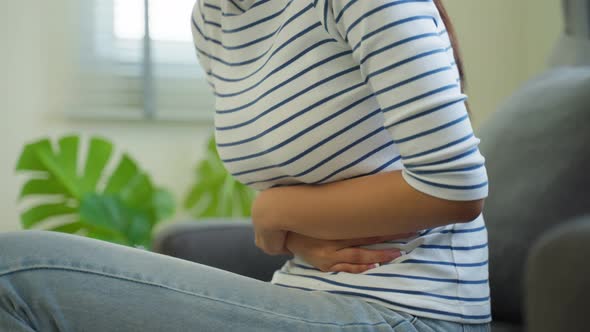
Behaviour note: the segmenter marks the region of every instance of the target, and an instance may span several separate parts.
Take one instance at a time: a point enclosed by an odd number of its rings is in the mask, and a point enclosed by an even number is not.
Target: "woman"
[[[453,48],[451,27],[440,1],[418,0],[200,0],[193,14],[193,33],[198,56],[216,96],[216,140],[223,163],[237,179],[261,191],[252,208],[257,245],[269,254],[292,253],[295,257],[274,275],[271,285],[196,264],[83,238],[34,231],[0,235],[0,300],[0,326],[11,331],[52,330],[205,331],[237,329],[245,331],[486,331],[490,320],[486,233],[480,209],[487,194],[486,171],[469,120],[461,87],[459,58]]]

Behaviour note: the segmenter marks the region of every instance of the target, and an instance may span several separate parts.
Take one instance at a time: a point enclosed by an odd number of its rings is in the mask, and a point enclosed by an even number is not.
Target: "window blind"
[[[212,120],[214,111],[214,100],[209,86],[197,61],[191,35],[190,17],[194,0],[91,0],[81,6],[79,50],[80,50],[77,91],[72,112],[73,116],[88,117],[128,119],[201,120]]]

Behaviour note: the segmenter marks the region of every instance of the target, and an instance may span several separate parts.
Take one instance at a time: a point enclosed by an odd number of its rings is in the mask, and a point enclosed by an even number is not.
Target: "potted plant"
[[[114,168],[109,169],[109,163],[115,157],[113,144],[104,138],[94,137],[90,138],[86,149],[82,152],[79,135],[70,135],[58,139],[55,145],[48,139],[42,139],[25,146],[16,166],[16,171],[25,173],[28,178],[20,193],[20,200],[27,199],[31,204],[21,213],[21,222],[24,229],[36,228],[82,235],[125,245],[150,249],[153,229],[155,224],[173,215],[175,206],[173,196],[166,190],[155,186],[147,173],[139,168],[136,162],[126,153],[121,154],[118,160],[114,160]]]
[[[205,218],[225,218],[248,217],[251,213],[251,206],[255,196],[255,191],[247,187],[234,179],[225,169],[217,152],[214,136],[211,136],[207,144],[206,157],[196,166],[196,174],[197,180],[191,187],[184,201],[184,208],[190,211],[197,220]]]

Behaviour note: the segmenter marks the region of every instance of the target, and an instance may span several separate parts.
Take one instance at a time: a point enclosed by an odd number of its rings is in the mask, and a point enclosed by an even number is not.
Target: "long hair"
[[[441,0],[433,0],[446,27],[453,51],[455,60],[461,81],[461,92],[465,92],[466,81],[464,73],[464,68],[458,42],[454,28],[450,18]],[[471,115],[471,113],[468,101],[465,101],[465,106],[468,114]]]
[[[465,79],[464,74],[464,68],[459,47],[459,45],[453,25],[451,21],[450,17],[445,9],[443,4],[441,0],[433,0],[437,8],[446,27],[448,34],[454,53],[455,60],[456,62],[460,77],[463,83]]]

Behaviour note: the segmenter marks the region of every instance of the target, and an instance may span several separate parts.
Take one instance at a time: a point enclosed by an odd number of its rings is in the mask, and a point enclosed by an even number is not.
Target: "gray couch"
[[[590,65],[557,67],[532,80],[516,93],[481,129],[478,135],[482,140],[481,149],[487,160],[487,167],[490,180],[490,195],[486,201],[484,215],[488,226],[490,255],[490,282],[494,322],[492,331],[575,332],[590,331],[590,326],[586,314],[590,313],[590,173]],[[273,271],[281,266],[287,257],[268,257],[254,247],[252,230],[247,221],[209,221],[174,224],[161,229],[156,238],[154,249],[158,252],[217,267],[262,280],[270,280]]]
[[[529,331],[590,331],[590,327],[581,325],[586,313],[590,313],[590,305],[584,303],[590,294],[590,261],[590,241],[588,226],[582,223],[566,225],[567,220],[590,214],[590,66],[561,66],[549,70],[530,81],[505,102],[504,106],[481,128],[479,135],[482,140],[480,147],[486,159],[490,181],[490,194],[486,202],[484,213],[489,232],[491,256],[490,261],[490,283],[494,318],[507,324],[520,325],[527,321]]]

